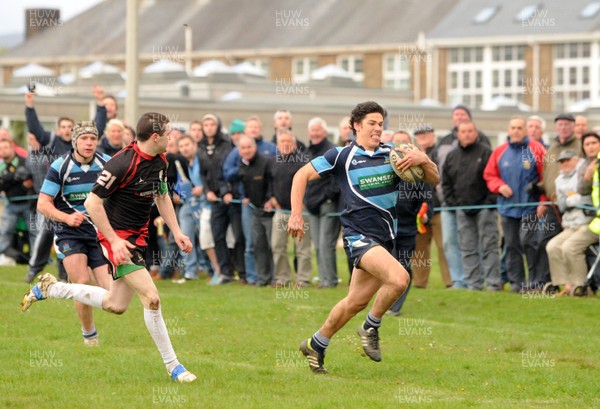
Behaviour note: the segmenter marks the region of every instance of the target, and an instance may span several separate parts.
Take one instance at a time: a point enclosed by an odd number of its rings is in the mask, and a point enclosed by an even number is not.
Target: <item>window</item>
[[[490,6],[486,7],[479,12],[473,19],[473,23],[478,24],[484,24],[491,20],[497,12],[499,10],[499,6],[495,5],[496,6]]]
[[[410,84],[411,74],[408,60],[405,55],[398,53],[393,54],[386,54],[383,58],[384,63],[383,70],[383,75],[385,87],[391,89],[410,91]],[[362,61],[360,67],[362,70]]]
[[[591,19],[595,17],[598,13],[600,10],[600,2],[596,1],[589,4],[580,12],[579,17],[583,19]]]
[[[599,95],[599,82],[598,67],[600,67],[599,44],[590,42],[571,42],[573,43],[557,44],[554,48],[554,62],[553,83],[551,88],[553,101],[553,110],[567,110],[572,105],[584,99],[598,99]],[[592,75],[592,70],[596,70],[594,75]]]
[[[512,84],[512,71],[510,70],[505,70],[504,77],[504,86],[506,87],[510,87]]]
[[[363,57],[354,55],[344,55],[338,57],[337,61],[337,65],[347,72],[352,76],[353,80],[357,82],[361,82],[364,80],[363,65]]]
[[[524,46],[520,45],[518,46],[494,46],[492,49],[493,61],[520,61],[524,59]]]
[[[537,11],[538,11],[539,5],[537,4],[532,4],[534,5],[530,5],[526,6],[519,11],[515,17],[515,18],[518,22],[522,22],[527,20],[534,16]]]
[[[270,63],[268,59],[264,59],[259,58],[255,59],[249,59],[245,61],[251,64],[257,68],[260,69],[265,72],[265,74],[268,78],[270,66]]]
[[[292,68],[293,66],[292,79],[294,83],[300,83],[307,82],[310,78],[311,73],[317,68],[317,61],[315,57],[297,57],[293,59]]]
[[[450,62],[448,68],[448,93],[451,104],[463,103],[477,108],[483,100],[483,91],[484,87],[483,80],[483,73],[485,56],[484,47],[467,47],[450,49]]]

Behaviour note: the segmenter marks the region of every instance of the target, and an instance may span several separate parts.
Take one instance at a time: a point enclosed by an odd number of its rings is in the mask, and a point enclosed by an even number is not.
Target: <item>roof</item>
[[[311,47],[332,47],[349,45],[394,44],[414,43],[418,39],[419,32],[433,26],[451,10],[458,0],[305,0],[256,0],[250,1],[228,0],[147,0],[141,2],[139,25],[140,53],[184,52],[184,23],[192,28],[193,51],[209,51],[255,49],[283,49]],[[49,28],[8,52],[1,58],[103,55],[123,55],[125,51],[126,2],[122,0],[105,0],[94,7],[67,21],[58,27]]]
[[[506,36],[524,38],[524,36],[538,36],[552,34],[560,35],[592,32],[600,28],[600,13],[597,13],[590,18],[583,18],[579,16],[588,5],[597,2],[590,0],[543,0],[513,0],[509,1],[491,0],[461,0],[450,11],[426,36],[431,39],[472,38],[499,37]],[[487,21],[478,24],[474,21],[476,16],[485,9],[493,6],[497,6],[496,12]],[[533,13],[526,15],[526,7],[538,5],[537,9],[529,9]],[[521,11],[524,19],[520,20],[516,17]]]

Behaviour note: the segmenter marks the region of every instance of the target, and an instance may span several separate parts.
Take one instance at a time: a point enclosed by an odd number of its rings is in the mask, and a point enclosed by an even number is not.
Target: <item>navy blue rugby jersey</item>
[[[90,218],[84,206],[85,201],[99,175],[110,157],[96,151],[93,161],[88,164],[82,164],[77,161],[72,151],[57,159],[51,164],[41,188],[40,192],[48,195],[54,198],[54,204],[57,209],[68,214],[76,212],[81,212]],[[78,227],[71,227],[66,224],[54,221],[55,234],[60,238],[69,237],[95,239],[97,235],[96,228],[91,221],[85,221]]]
[[[372,238],[382,243],[394,239],[396,235],[397,227],[396,204],[398,200],[398,187],[400,179],[394,172],[390,163],[389,154],[392,146],[382,143],[375,152],[367,152],[355,142],[345,147],[329,149],[323,156],[313,159],[311,163],[319,175],[324,176],[330,173],[336,175],[341,191],[341,197],[346,207],[341,214],[344,236],[356,234],[362,234]]]

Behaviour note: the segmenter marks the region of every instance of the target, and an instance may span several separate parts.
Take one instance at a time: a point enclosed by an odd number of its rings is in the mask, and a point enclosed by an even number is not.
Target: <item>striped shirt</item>
[[[344,236],[360,234],[370,237],[381,243],[394,239],[396,235],[397,227],[396,204],[398,200],[398,187],[400,179],[394,172],[391,166],[389,156],[391,145],[381,144],[375,152],[367,152],[355,142],[343,148],[334,148],[329,150],[322,156],[313,159],[311,163],[319,175],[324,176],[332,172],[337,178],[341,192],[341,197],[345,206],[341,216],[341,221],[344,228]]]
[[[72,153],[64,155],[57,159],[51,164],[41,188],[40,192],[48,195],[54,198],[54,204],[57,209],[68,214],[76,212],[82,212],[88,216],[84,203],[106,162],[111,158],[107,155],[96,152],[93,161],[87,164],[82,164],[77,161]],[[95,226],[91,222],[85,221],[78,227],[71,227],[64,223],[54,222],[55,233],[60,238],[68,237],[83,238],[96,238],[97,234]]]

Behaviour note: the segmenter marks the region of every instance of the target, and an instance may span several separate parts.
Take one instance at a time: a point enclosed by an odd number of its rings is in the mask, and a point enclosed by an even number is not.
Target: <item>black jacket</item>
[[[422,203],[426,202],[428,206],[427,215],[430,222],[433,216],[434,199],[435,195],[433,186],[424,182],[410,183],[400,179],[399,188],[399,195],[396,207],[397,218],[398,222],[397,229],[397,237],[416,236],[417,232],[417,225],[416,221],[417,215],[421,208]]]
[[[478,141],[464,149],[459,144],[457,148],[449,153],[444,164],[442,180],[445,201],[448,206],[456,206],[490,204],[496,203],[496,196],[489,191],[486,183],[483,177],[483,173],[492,152],[491,148]],[[466,210],[465,213],[470,214],[476,214],[479,210]]]
[[[256,208],[262,209],[266,201],[272,197],[272,188],[270,172],[270,160],[256,152],[256,155],[246,164],[240,158],[239,169],[239,177],[244,187],[245,195]],[[265,212],[254,210],[253,213],[263,216],[272,216],[273,212]]]
[[[314,214],[318,214],[321,205],[328,200],[330,200],[337,203],[340,194],[340,190],[334,175],[331,174],[313,181],[309,182],[305,194],[304,203],[308,211]],[[330,149],[335,148],[333,144],[326,139],[324,139],[320,144],[309,144],[308,151],[310,160],[314,159],[322,155]]]
[[[457,134],[457,127],[454,127],[451,132],[442,138],[431,153],[430,159],[438,166],[438,171],[441,179],[443,176],[443,170],[446,158],[451,151],[455,150],[458,145]],[[491,148],[491,144],[487,136],[483,132],[478,132],[478,141]],[[443,187],[439,186],[437,192],[438,200],[445,204],[445,198],[443,190]]]
[[[296,142],[297,148],[302,150],[306,150],[306,145],[301,141],[297,139],[296,138]],[[271,142],[276,145],[277,145],[277,133],[275,133],[272,138],[272,140]]]
[[[216,135],[212,144],[208,145],[208,138],[204,137],[199,144],[198,156],[200,160],[201,177],[205,192],[208,193],[210,191],[214,192],[218,197],[222,197],[231,190],[230,184],[226,182],[223,176],[223,165],[227,156],[233,147],[230,141],[223,136],[219,122]]]
[[[275,158],[271,158],[271,174],[273,195],[283,210],[291,210],[291,190],[293,178],[297,171],[305,165],[309,161],[309,157],[307,151],[299,148],[291,154],[286,156],[282,156],[279,151]]]
[[[113,156],[123,148],[120,146],[116,146],[116,147],[110,144],[107,137],[103,137],[98,145],[97,150],[102,153],[103,153],[111,157]]]
[[[16,154],[15,157],[9,162],[0,164],[0,191],[5,192],[7,198],[10,202],[12,198],[20,196],[25,196],[34,194],[33,189],[28,189],[23,186],[24,181],[31,178],[31,174],[26,165],[26,159]]]

